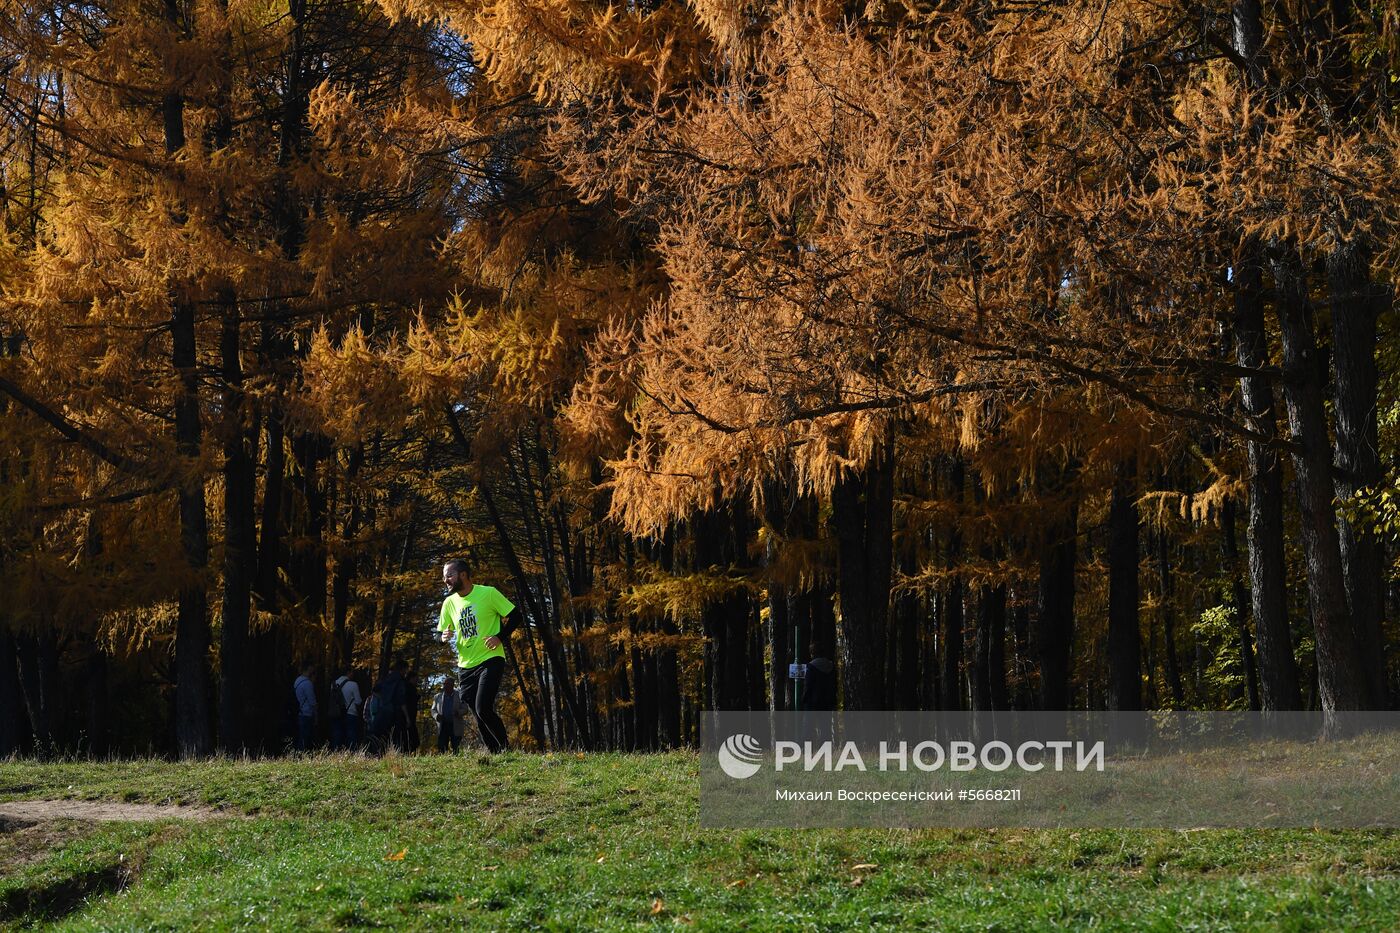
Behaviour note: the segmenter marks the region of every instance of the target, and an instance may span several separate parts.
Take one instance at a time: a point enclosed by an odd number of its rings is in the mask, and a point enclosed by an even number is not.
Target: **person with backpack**
[[[298,708],[296,747],[297,751],[309,751],[312,743],[317,713],[317,704],[315,690],[311,678],[316,669],[313,662],[305,662],[300,669],[300,675],[294,683],[294,692]]]
[[[350,750],[357,748],[360,744],[361,696],[358,684],[353,677],[353,671],[346,671],[335,682],[332,687],[328,712],[331,735],[331,750],[343,749]]]
[[[398,657],[394,662],[390,670],[376,686],[376,690],[381,692],[390,724],[386,732],[387,740],[402,753],[409,752],[407,661]]]
[[[439,628],[443,642],[455,644],[460,664],[461,699],[474,713],[484,744],[493,753],[507,748],[507,736],[504,724],[494,708],[505,669],[505,654],[503,640],[514,627],[513,613],[515,606],[495,587],[471,582],[467,561],[455,558],[443,566],[443,581],[450,591],[442,605]]]
[[[383,682],[374,686],[369,701],[364,704],[364,715],[367,728],[369,752],[374,755],[384,755],[389,745],[391,731],[394,720],[394,710],[384,694]]]

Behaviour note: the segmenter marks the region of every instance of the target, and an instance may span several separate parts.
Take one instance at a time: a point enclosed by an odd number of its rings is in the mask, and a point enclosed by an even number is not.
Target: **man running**
[[[471,583],[466,560],[454,559],[443,565],[443,581],[450,591],[442,605],[439,628],[444,643],[455,642],[461,669],[461,700],[473,711],[486,747],[492,752],[502,751],[508,745],[505,727],[495,710],[496,698],[505,670],[505,654],[502,640],[515,625],[510,617],[516,606],[494,587]]]

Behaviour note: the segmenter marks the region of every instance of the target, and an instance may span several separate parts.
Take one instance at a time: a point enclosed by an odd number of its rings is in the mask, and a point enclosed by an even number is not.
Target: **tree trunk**
[[[1159,610],[1161,615],[1165,654],[1165,662],[1168,684],[1172,696],[1173,708],[1179,710],[1185,708],[1185,698],[1176,643],[1174,594],[1167,536],[1161,532],[1157,536],[1157,558],[1159,577]]]
[[[224,381],[222,396],[223,409],[224,499],[225,529],[221,642],[220,720],[220,745],[225,753],[236,753],[247,746],[245,723],[249,713],[247,691],[251,681],[249,659],[249,632],[253,578],[256,566],[256,445],[259,428],[244,395],[241,359],[241,317],[238,302],[229,294],[222,303],[221,361]]]
[[[786,587],[770,582],[768,592],[769,617],[766,625],[767,645],[770,659],[769,678],[770,710],[782,711],[790,708],[787,692],[788,678],[788,665],[791,660],[790,621],[790,597]]]
[[[50,628],[37,633],[21,632],[15,636],[20,690],[28,717],[36,755],[49,756],[58,752],[58,734],[57,719],[60,712],[56,637]]]
[[[896,648],[894,669],[893,700],[896,707],[905,710],[923,709],[922,684],[921,631],[925,620],[920,616],[921,600],[917,593],[907,590],[898,597],[894,604],[892,641]],[[910,576],[916,572],[916,555],[913,547],[906,547],[900,559],[902,572]]]
[[[1227,499],[1222,508],[1223,546],[1225,560],[1230,572],[1234,613],[1242,665],[1245,670],[1248,708],[1253,711],[1261,710],[1260,684],[1253,643],[1246,615],[1248,605],[1244,586],[1239,575],[1239,555],[1235,522],[1235,508],[1233,500]]]
[[[108,657],[100,648],[94,645],[87,658],[84,667],[84,680],[83,687],[87,695],[87,752],[92,758],[101,759],[108,755],[111,745],[112,702],[108,682]]]
[[[313,624],[320,624],[326,613],[328,582],[327,556],[325,542],[328,503],[325,476],[331,453],[327,439],[313,432],[298,433],[291,444],[296,467],[296,501],[299,508],[298,519],[293,526],[297,545],[289,556],[289,569],[300,607]]]
[[[1249,500],[1247,526],[1248,570],[1251,606],[1255,627],[1260,672],[1260,707],[1266,711],[1297,710],[1303,705],[1286,612],[1282,469],[1278,453],[1268,440],[1278,433],[1273,391],[1264,375],[1241,377],[1241,405],[1250,429],[1265,439],[1247,441]],[[1262,274],[1256,245],[1247,243],[1234,274],[1236,288],[1234,325],[1237,364],[1262,371],[1269,364],[1263,307]]]
[[[1068,710],[1070,701],[1070,667],[1074,625],[1077,548],[1077,505],[1071,504],[1065,517],[1050,526],[1039,556],[1038,608],[1035,629],[1035,637],[1041,676],[1041,708],[1047,711]]]
[[[1002,584],[995,586],[984,586],[979,590],[977,627],[974,644],[973,708],[979,710],[1003,710],[1007,709],[1004,646],[1006,619],[1006,586]]]
[[[1015,689],[1010,708],[1018,710],[1032,710],[1035,704],[1030,673],[1033,668],[1033,663],[1030,658],[1030,608],[1021,593],[1017,591],[1012,602],[1014,607],[1011,612],[1011,623],[1015,662]]]
[[[892,432],[877,459],[860,472],[843,477],[832,491],[832,531],[837,543],[841,624],[838,631],[845,710],[874,710],[886,708],[887,673],[885,669],[887,628],[892,566],[893,437]]]
[[[1389,296],[1388,290],[1371,281],[1368,257],[1354,243],[1333,254],[1327,267],[1331,300],[1335,374],[1335,423],[1336,497],[1345,504],[1362,488],[1378,486],[1382,479],[1377,426],[1378,375],[1375,357],[1378,312]],[[1340,548],[1345,587],[1358,642],[1359,655],[1366,682],[1368,706],[1379,709],[1390,707],[1386,678],[1386,647],[1382,632],[1385,568],[1383,546],[1367,523],[1351,521],[1344,510],[1340,523]]]
[[[965,585],[961,577],[956,575],[950,583],[943,598],[941,650],[940,709],[946,711],[957,711],[963,709],[962,673],[964,646],[965,607],[964,603]],[[950,537],[948,552],[948,560],[950,568],[961,556],[961,538],[955,530]]]
[[[1284,392],[1292,440],[1299,450],[1293,457],[1301,524],[1303,550],[1317,652],[1319,702],[1325,714],[1363,708],[1365,688],[1356,651],[1357,641],[1348,611],[1333,499],[1334,489],[1331,477],[1331,451],[1325,419],[1321,378],[1313,332],[1305,271],[1296,257],[1287,257],[1275,266],[1283,362]],[[1328,729],[1333,721],[1328,714]]]
[[[172,348],[171,363],[179,378],[174,405],[175,434],[180,473],[177,490],[182,558],[178,596],[176,643],[176,740],[181,757],[205,756],[211,749],[209,702],[209,658],[210,637],[206,575],[208,564],[208,531],[203,477],[197,468],[202,439],[196,336],[196,308],[190,301],[174,297],[170,325]],[[185,146],[184,101],[179,91],[165,95],[162,106],[166,154],[172,157]],[[165,0],[167,20],[177,32],[184,32],[177,0]]]
[[[175,429],[182,472],[178,493],[183,564],[178,594],[178,615],[176,641],[176,725],[178,750],[182,757],[207,756],[211,747],[209,700],[209,649],[211,641],[207,598],[208,531],[203,477],[196,467],[202,441],[202,424],[199,408],[194,305],[178,301],[172,317],[173,365],[180,374],[180,388],[175,407]]]
[[[749,709],[752,699],[748,684],[749,650],[747,625],[750,600],[742,589],[731,587],[726,594],[702,610],[701,619],[708,646],[708,706],[712,711]],[[699,516],[692,524],[696,571],[722,577],[738,562],[743,532],[739,513],[743,507],[730,504]]]
[[[0,625],[0,760],[21,752],[28,728],[20,682],[19,666],[15,636],[7,629]]]
[[[1141,688],[1141,643],[1139,609],[1139,546],[1140,526],[1136,498],[1136,469],[1132,463],[1119,463],[1112,492],[1109,521],[1108,561],[1109,583],[1109,611],[1107,641],[1108,670],[1108,709],[1115,711],[1133,711],[1142,709]]]

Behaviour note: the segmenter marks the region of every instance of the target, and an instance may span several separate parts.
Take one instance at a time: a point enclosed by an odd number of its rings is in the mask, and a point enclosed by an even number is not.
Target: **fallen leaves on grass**
[[[658,915],[664,911],[665,905],[661,898],[655,898],[652,904],[651,911],[651,915],[654,916]]]
[[[389,854],[384,857],[384,861],[403,861],[409,848],[405,847],[396,853]]]

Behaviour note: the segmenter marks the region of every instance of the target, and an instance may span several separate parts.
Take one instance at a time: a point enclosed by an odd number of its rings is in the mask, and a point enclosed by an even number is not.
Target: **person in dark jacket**
[[[417,717],[421,702],[421,695],[418,685],[418,675],[416,669],[406,675],[405,704],[406,737],[407,749],[410,753],[416,753],[420,747],[421,739]]]
[[[382,755],[387,751],[393,722],[393,712],[389,702],[385,697],[382,682],[372,689],[370,698],[364,705],[364,714],[368,739],[368,751],[374,755]]]
[[[391,722],[387,735],[389,743],[402,752],[407,752],[409,748],[408,713],[408,697],[407,662],[400,658],[395,660],[390,670],[375,688],[380,691],[389,711]]]
[[[807,664],[807,675],[802,696],[802,717],[809,740],[819,743],[832,740],[834,734],[833,718],[837,703],[837,686],[835,666],[831,659],[816,656]]]
[[[294,691],[298,707],[296,746],[297,751],[307,751],[311,748],[317,716],[317,704],[315,688],[311,678],[315,671],[315,665],[309,662],[302,665],[299,676],[294,683]]]

